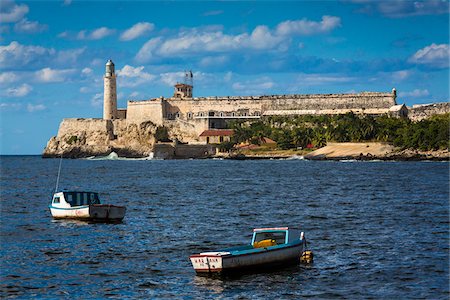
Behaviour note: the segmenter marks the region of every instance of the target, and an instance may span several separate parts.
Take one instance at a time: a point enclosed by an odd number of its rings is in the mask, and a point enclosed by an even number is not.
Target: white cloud
[[[127,41],[135,39],[139,37],[147,34],[153,30],[154,28],[154,24],[146,22],[141,22],[134,25],[130,28],[123,32],[120,37],[120,40],[125,41]]]
[[[320,34],[329,32],[338,27],[341,26],[341,20],[339,17],[331,16],[323,16],[321,22],[311,21],[306,19],[291,21],[292,20],[285,21],[279,24],[276,29],[276,33],[283,36],[290,35],[309,35]]]
[[[240,50],[242,48],[265,49],[275,48],[282,40],[282,38],[272,35],[266,26],[259,26],[254,29],[250,36],[246,33],[235,35],[229,35],[225,34],[220,31],[212,32],[205,32],[199,33],[194,31],[188,32],[182,32],[178,37],[166,40],[158,47],[157,52],[160,56],[168,56],[183,53],[216,52],[216,53]]]
[[[425,97],[430,95],[429,91],[426,89],[422,90],[418,89],[414,89],[413,91],[407,92],[401,92],[399,93],[399,97],[405,97],[416,98]]]
[[[90,68],[86,67],[87,68],[83,68],[81,72],[82,74],[87,76],[92,74],[93,72],[94,71]]]
[[[208,11],[202,14],[202,16],[216,16],[224,13],[224,11],[222,10],[211,10],[213,11]]]
[[[249,38],[248,45],[249,48],[262,49],[269,49],[277,47],[284,39],[283,37],[277,36],[272,34],[267,26],[257,26],[253,31]]]
[[[434,43],[430,45],[419,50],[410,58],[410,62],[418,64],[432,67],[443,68],[449,68],[450,51],[449,44],[440,44],[438,45]]]
[[[135,58],[138,62],[145,62],[151,60],[154,56],[154,52],[160,44],[163,38],[159,37],[157,38],[153,38],[146,42],[141,48],[136,55]]]
[[[0,46],[0,65],[5,68],[11,67],[16,68],[22,66],[28,65],[31,63],[46,59],[50,56],[55,54],[57,52],[52,48],[46,48],[39,46],[27,46],[19,44],[17,41],[13,41],[8,45]]]
[[[82,86],[84,87],[80,87],[79,91],[81,92],[79,93],[89,93],[91,89],[88,87]]]
[[[68,38],[70,34],[68,31],[65,31],[60,33],[56,36],[59,38]]]
[[[138,99],[136,98],[140,95],[139,92],[135,91],[133,92],[129,95],[130,100],[131,99]]]
[[[224,33],[222,27],[213,26],[199,27],[180,30],[176,36],[156,37],[151,39],[146,42],[135,56],[135,60],[140,63],[145,63],[160,58],[183,55],[188,56],[194,56],[200,54],[210,53],[219,54],[244,51],[249,49],[258,51],[286,51],[291,41],[291,37],[295,35],[305,35],[320,34],[329,32],[339,26],[341,22],[339,17],[327,16],[323,16],[322,21],[318,22],[310,21],[305,19],[296,21],[286,21],[279,24],[276,30],[271,30],[265,25],[256,26],[250,34],[246,32],[234,35]],[[211,64],[207,57],[202,60],[204,65]]]
[[[30,112],[41,111],[46,109],[46,106],[42,104],[32,105],[34,104],[28,104],[27,107],[27,111]]]
[[[411,76],[412,72],[408,70],[401,70],[392,73],[392,78],[395,80],[399,81],[404,80]]]
[[[169,86],[173,86],[176,83],[183,79],[185,74],[184,72],[167,72],[169,73],[164,73],[160,74],[160,78],[163,83]]]
[[[331,74],[327,75],[319,74],[308,74],[302,73],[304,74],[299,74],[297,77],[297,81],[298,85],[302,86],[309,85],[323,85],[339,83],[353,82],[357,82],[357,78],[352,77],[342,76],[342,74]]]
[[[90,35],[90,39],[96,40],[101,39],[110,35],[114,34],[115,30],[110,29],[106,27],[102,27],[92,31],[92,32]]]
[[[75,69],[52,69],[47,67],[35,72],[36,79],[41,82],[61,82],[66,80],[69,76],[73,75],[76,71]]]
[[[120,85],[127,87],[133,87],[141,84],[150,82],[155,79],[155,75],[148,73],[144,71],[144,66],[134,67],[126,64],[123,68],[117,71],[118,79]]]
[[[91,99],[91,105],[95,107],[99,107],[103,105],[103,95],[102,93],[98,93],[94,95]]]
[[[232,84],[232,88],[236,91],[241,93],[243,92],[249,94],[262,94],[267,93],[270,89],[274,88],[275,84],[271,79],[267,77],[257,79],[253,80],[244,82],[236,82]]]
[[[18,87],[13,87],[6,90],[6,95],[10,97],[22,97],[27,95],[31,92],[33,88],[29,85],[27,84],[23,84]]]
[[[137,62],[146,62],[155,57],[166,57],[183,54],[191,55],[200,53],[211,52],[216,53],[236,51],[246,48],[259,49],[270,49],[276,47],[284,39],[272,35],[265,26],[258,26],[250,35],[246,34],[234,35],[226,35],[220,31],[214,32],[195,32],[197,31],[182,32],[176,37],[164,40],[160,37],[151,39],[142,47],[136,56]]]
[[[22,19],[29,11],[29,9],[27,5],[23,4],[18,5],[16,4],[12,1],[6,0],[2,0],[0,7],[0,21],[4,23],[9,23],[16,22]]]
[[[377,5],[376,9],[385,16],[393,18],[398,18],[414,16],[425,15],[430,15],[449,14],[449,7],[448,0],[418,0],[414,1],[394,0],[388,1],[373,1],[373,4]]]
[[[78,64],[81,55],[85,53],[86,47],[81,48],[71,49],[58,51],[54,61],[61,65],[65,65],[66,66],[70,64]]]
[[[35,21],[29,21],[25,18],[20,21],[14,25],[14,31],[18,33],[25,33],[30,34],[42,32],[48,29],[48,26],[44,24],[40,24],[39,22]]]
[[[209,56],[203,57],[200,61],[200,65],[204,67],[210,67],[221,66],[226,64],[230,61],[229,60],[228,56],[222,55],[218,55],[220,56]]]
[[[232,77],[233,77],[233,73],[231,71],[227,72],[224,76],[224,81],[227,82],[231,81]]]
[[[20,103],[0,103],[0,109],[3,110],[10,110],[8,109],[15,110],[20,110],[22,108],[22,104]]]
[[[0,73],[0,84],[11,83],[18,81],[19,77],[16,73],[12,72],[2,72],[4,73]]]
[[[74,32],[66,31],[62,32],[57,35],[60,38],[72,39],[81,40],[99,40],[111,35],[115,34],[116,30],[107,28],[108,27],[101,27],[90,31],[86,30],[82,30],[78,32]]]

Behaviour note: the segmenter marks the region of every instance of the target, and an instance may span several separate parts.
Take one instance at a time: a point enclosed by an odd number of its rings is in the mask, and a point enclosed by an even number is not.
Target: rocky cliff
[[[63,157],[78,158],[93,156],[100,156],[107,155],[114,151],[120,156],[133,157],[145,157],[151,154],[155,141],[156,126],[151,122],[145,122],[138,124],[133,123],[129,124],[124,120],[83,119],[64,119],[61,123],[57,135],[51,138],[43,152],[43,157],[58,157],[63,155]]]

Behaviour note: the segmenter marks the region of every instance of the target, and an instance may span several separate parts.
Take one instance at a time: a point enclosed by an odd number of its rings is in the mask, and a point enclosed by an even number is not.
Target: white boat
[[[91,221],[116,222],[122,221],[125,215],[126,207],[106,204],[101,204],[98,193],[94,192],[76,191],[66,191],[62,192],[55,192],[49,208],[54,219],[75,219]]]
[[[236,271],[246,271],[285,265],[292,265],[300,262],[305,254],[311,255],[310,251],[306,251],[306,240],[303,232],[285,227],[277,227],[275,228],[262,228],[254,229],[251,244],[239,247],[220,250],[212,252],[204,252],[199,254],[191,255],[190,260],[194,269],[198,274],[213,273],[224,273]]]

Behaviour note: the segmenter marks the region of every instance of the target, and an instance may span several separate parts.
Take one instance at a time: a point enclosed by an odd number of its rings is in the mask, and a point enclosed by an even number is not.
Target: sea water
[[[128,207],[124,222],[120,224],[104,224],[53,220],[48,209],[49,202],[54,191],[59,163],[59,159],[42,159],[37,156],[2,156],[1,161],[1,200],[0,297],[37,298],[120,298],[249,299],[343,298],[377,298],[382,299],[413,298],[448,299],[449,292],[449,162],[345,162],[290,160],[252,160],[244,161],[222,160],[63,160],[59,185],[61,189],[97,191],[104,202]],[[291,226],[300,228],[304,232],[315,259],[312,265],[301,265],[255,274],[238,274],[232,277],[214,278],[196,276],[189,261],[189,255],[249,243],[253,227]]]

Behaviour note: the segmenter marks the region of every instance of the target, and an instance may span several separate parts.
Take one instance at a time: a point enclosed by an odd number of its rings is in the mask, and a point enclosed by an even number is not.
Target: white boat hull
[[[125,217],[126,208],[121,206],[109,205],[97,204],[66,208],[59,208],[50,206],[50,210],[53,218],[60,219],[76,219],[83,220],[106,221],[120,221]]]
[[[208,252],[190,256],[190,259],[194,269],[198,273],[221,273],[242,270],[247,270],[265,268],[276,265],[281,265],[289,263],[298,263],[300,260],[300,255],[304,250],[303,243],[284,247],[277,247],[273,249],[255,249],[242,254],[232,254],[229,252]]]

